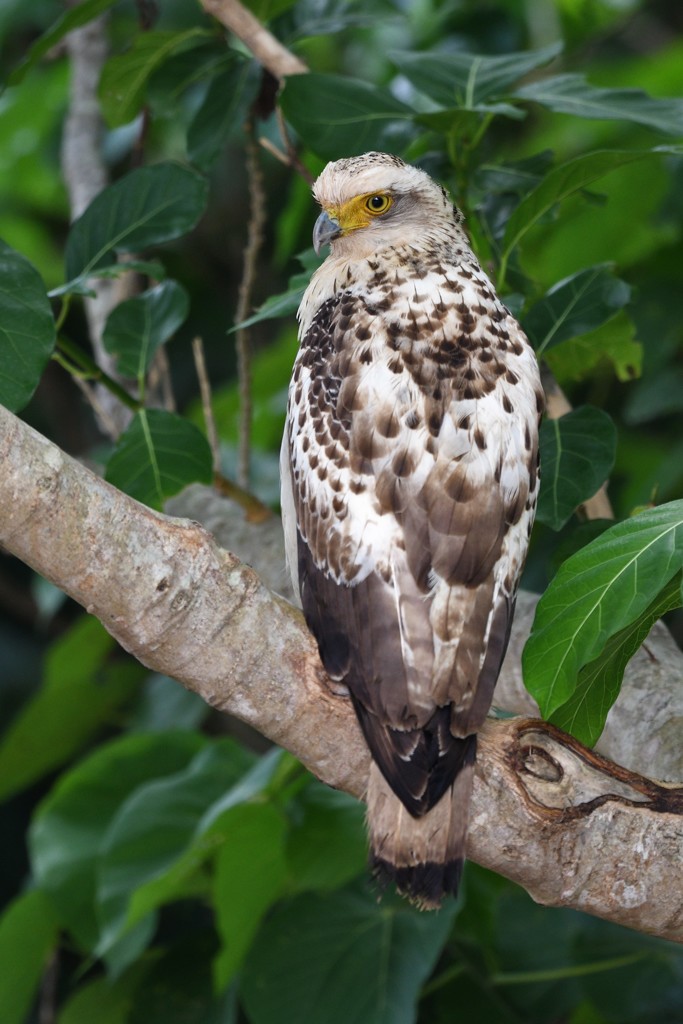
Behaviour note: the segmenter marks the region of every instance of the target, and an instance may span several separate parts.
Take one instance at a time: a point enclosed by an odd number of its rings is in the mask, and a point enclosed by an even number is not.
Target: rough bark
[[[370,760],[349,702],[332,692],[300,613],[261,583],[254,570],[223,549],[201,525],[152,512],[102,481],[15,417],[0,408],[0,544],[58,585],[102,621],[113,636],[147,666],[175,677],[214,706],[235,715],[291,751],[324,782],[363,797]],[[616,765],[543,722],[515,719],[488,722],[481,739],[467,856],[523,885],[539,903],[577,908],[661,937],[683,941],[683,914],[680,863],[683,850],[683,790],[659,784]],[[509,692],[517,683],[519,649],[529,618],[518,618],[512,650],[504,668],[497,703],[515,702]],[[618,728],[634,716],[634,693],[643,693],[651,666],[634,659],[627,673],[625,706]],[[674,763],[664,742],[652,744],[647,757],[650,773],[670,776]],[[256,538],[256,552],[278,549],[276,522],[242,528]],[[667,662],[679,680],[683,663],[656,635],[648,642],[653,656]],[[648,705],[640,704],[637,715],[647,720]],[[671,704],[669,722],[681,714]],[[244,512],[233,511],[236,524]],[[269,581],[279,586],[279,573]]]

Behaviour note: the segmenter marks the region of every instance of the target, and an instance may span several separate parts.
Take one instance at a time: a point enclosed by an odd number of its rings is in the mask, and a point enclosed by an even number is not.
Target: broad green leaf
[[[421,111],[415,115],[416,123],[423,125],[440,134],[453,136],[464,140],[471,139],[480,128],[483,119],[481,115],[490,116],[505,116],[517,120],[523,120],[526,115],[522,109],[508,104],[499,103],[497,104],[478,104],[470,108],[449,108],[432,111]]]
[[[186,319],[189,311],[189,296],[183,287],[175,281],[167,280],[155,287],[116,306],[108,318],[103,333],[103,343],[108,352],[117,356],[117,369],[122,376],[136,379],[142,390],[145,377],[157,348],[170,339]]]
[[[587,405],[573,410],[558,419],[545,419],[541,425],[540,438],[541,465],[542,469],[537,514],[538,519],[555,530],[561,529],[579,505],[594,495],[609,476],[614,464],[616,445],[616,429],[610,416],[602,410]]]
[[[262,72],[260,66],[254,61],[236,60],[232,66],[212,79],[204,99],[189,125],[187,137],[187,151],[189,160],[203,170],[209,170],[224,148],[229,134],[243,130],[243,124],[249,109],[256,98],[261,82]]]
[[[414,1024],[420,988],[434,967],[449,934],[457,908],[453,901],[437,913],[424,914],[397,897],[385,896],[380,905],[374,895],[348,889],[325,895],[302,895],[278,907],[264,923],[248,955],[242,974],[242,993],[247,1014],[252,1024],[280,1024],[284,1021],[310,1021],[319,1024]]]
[[[510,255],[527,232],[555,205],[593,182],[629,163],[659,155],[682,153],[683,149],[675,146],[660,146],[649,150],[599,150],[578,156],[555,168],[522,200],[509,218],[502,244],[501,268],[499,274],[499,287],[505,276],[505,272]]]
[[[126,1024],[238,1024],[238,1018],[224,993],[215,994],[212,983],[211,962],[216,949],[215,933],[206,919],[202,928],[197,921],[188,915],[189,927],[177,924],[162,947],[150,951],[154,959],[141,983],[137,986]]]
[[[171,871],[192,841],[198,826],[210,806],[237,783],[251,764],[251,757],[232,740],[223,740],[209,745],[178,773],[155,779],[137,787],[118,809],[103,839],[97,877],[97,903],[101,934],[98,950],[100,955],[108,952],[125,931],[162,903],[196,888],[197,867],[211,850],[211,844],[205,844],[202,857],[195,848],[191,858],[183,863],[181,871]],[[135,891],[154,881],[153,898],[142,898],[133,908],[132,901]]]
[[[261,756],[251,769],[230,789],[215,801],[207,810],[198,826],[197,835],[200,837],[214,833],[221,833],[223,820],[233,808],[256,797],[262,797],[272,784],[277,790],[278,773],[283,763],[289,759],[294,760],[291,755],[286,754],[278,748],[274,748]]]
[[[211,34],[208,30],[196,27],[180,31],[153,31],[139,32],[134,36],[131,48],[123,54],[110,57],[102,71],[99,87],[99,97],[104,117],[110,127],[117,127],[128,123],[137,115],[143,104],[146,85],[152,74],[174,53],[205,41]]]
[[[232,979],[242,962],[264,915],[281,893],[287,876],[287,864],[285,858],[286,818],[271,803],[243,804],[234,808],[226,822],[229,832],[216,860],[213,900],[216,911],[218,931],[222,942],[222,949],[214,961],[214,978],[216,990],[222,991]]]
[[[568,701],[577,686],[581,669],[600,656],[609,640],[640,617],[683,566],[683,500],[669,503],[639,514],[609,529],[566,561],[538,603],[531,635],[523,651],[524,682],[546,718]]]
[[[83,985],[68,999],[57,1020],[57,1024],[91,1024],[95,1021],[99,1024],[128,1024],[132,1005],[134,1000],[134,987],[127,977],[115,980],[105,977],[99,977]],[[143,963],[144,968],[148,967],[148,963]],[[139,970],[135,973],[140,976]]]
[[[548,63],[562,51],[561,43],[555,43],[535,51],[515,52],[498,56],[491,56],[457,52],[389,52],[389,58],[416,88],[444,107],[452,107],[473,110],[481,108],[492,100],[507,95],[509,87],[529,72]],[[514,107],[505,106],[517,114]]]
[[[582,984],[583,991],[601,1020],[609,1024],[646,1024],[678,1024],[683,983],[683,959],[679,945],[637,932],[627,928],[618,928],[594,917],[586,917],[575,944],[575,955],[577,963],[598,964],[611,960],[617,969],[600,972],[587,972]],[[675,878],[670,893],[673,902],[676,882]],[[655,848],[651,855],[656,859],[659,853]]]
[[[169,162],[133,170],[99,194],[71,227],[66,246],[66,275],[69,280],[88,275],[113,262],[114,253],[133,252],[177,238],[192,229],[204,212],[208,196],[208,183],[205,177],[192,169]]]
[[[205,436],[195,425],[175,414],[156,409],[143,409],[138,412],[118,442],[106,465],[106,480],[150,507],[161,509],[165,500],[192,482],[210,483],[212,476],[212,460],[211,451]]]
[[[25,257],[0,240],[0,402],[12,411],[19,411],[32,396],[53,351],[56,337],[55,324],[43,281],[39,273]]]
[[[567,339],[582,335],[599,327],[630,301],[630,287],[614,275],[609,265],[601,264],[578,272],[554,285],[543,298],[532,306],[522,320],[522,326],[533,344],[538,355]]]
[[[144,681],[128,721],[129,731],[154,732],[177,728],[194,729],[199,728],[210,712],[210,707],[198,694],[188,690],[173,679],[162,675],[154,674]]]
[[[536,102],[554,111],[591,119],[621,120],[643,125],[657,131],[677,136],[683,136],[683,98],[655,98],[640,89],[628,88],[602,88],[590,85],[582,74],[562,74],[527,84],[516,90],[514,98]]]
[[[21,62],[8,77],[7,85],[18,85],[30,70],[34,68],[45,55],[52,49],[69,33],[93,20],[117,2],[117,0],[81,0],[83,1],[63,11],[50,28],[46,31],[34,42]]]
[[[367,842],[364,824],[365,809],[361,803],[347,794],[333,790],[314,780],[299,796],[297,802],[297,818],[287,842],[287,856],[292,884],[296,891],[327,890],[340,887],[365,871],[367,862]]]
[[[280,97],[281,108],[286,118],[307,145],[321,157],[329,159],[359,154],[374,149],[391,148],[391,139],[388,129],[396,130],[396,122],[411,122],[414,112],[384,89],[374,87],[362,81],[342,76],[310,73],[288,77]]]
[[[216,35],[212,39],[194,46],[189,50],[177,52],[168,58],[152,75],[146,87],[146,97],[155,114],[167,117],[186,116],[186,91],[198,83],[208,81],[228,68],[235,59],[235,52],[227,48],[220,36]]]
[[[117,709],[135,693],[145,670],[128,658],[124,661],[112,659],[115,642],[96,619],[85,615],[61,638],[51,646],[46,658],[43,683],[39,691],[22,709],[0,740],[0,800],[5,799],[65,763],[107,724],[111,722]]]
[[[489,237],[496,243],[502,238],[511,213],[522,197],[533,189],[545,176],[553,165],[553,153],[548,149],[523,160],[494,165],[483,164],[474,174],[472,191],[479,220]]]
[[[25,892],[9,904],[0,918],[0,1004],[0,1020],[5,1024],[24,1024],[34,999],[50,953],[58,943],[58,924],[54,910],[48,897],[39,890],[35,889]]]
[[[559,382],[584,379],[602,360],[611,363],[619,380],[629,382],[640,375],[643,356],[642,346],[635,338],[635,325],[627,313],[623,309],[602,325],[579,338],[572,338],[547,351],[544,357]]]
[[[581,670],[577,687],[567,702],[559,707],[551,716],[551,721],[559,727],[575,736],[586,745],[591,746],[598,740],[604,728],[608,712],[618,696],[626,666],[646,638],[654,624],[667,612],[680,607],[683,603],[681,592],[681,573],[674,576],[643,613],[632,623],[610,638],[601,655]]]
[[[170,901],[188,895],[206,895],[207,883],[200,870],[205,861],[216,854],[230,838],[234,809],[255,798],[263,799],[265,791],[282,759],[282,751],[276,750],[263,756],[251,767],[254,758],[244,749],[224,742],[217,753],[202,752],[178,776],[158,784],[154,782],[135,793],[121,811],[108,836],[108,866],[101,877],[100,897],[103,902],[101,916],[107,917],[106,932],[99,947],[109,956],[112,942],[115,948],[125,939],[129,929],[137,929],[149,916],[150,912]],[[150,822],[161,829],[160,838],[148,837]],[[149,852],[142,859],[136,856],[141,848]]]
[[[99,855],[107,828],[120,806],[137,787],[152,779],[174,774],[183,769],[206,742],[198,734],[183,732],[125,737],[104,746],[63,776],[52,791],[41,803],[34,817],[29,834],[29,846],[34,878],[54,901],[62,928],[68,929],[81,947],[88,950],[94,949],[99,933],[95,912],[96,875]]]
[[[667,366],[659,372],[645,378],[634,387],[625,404],[623,415],[625,422],[631,425],[638,425],[683,412],[683,366]]]

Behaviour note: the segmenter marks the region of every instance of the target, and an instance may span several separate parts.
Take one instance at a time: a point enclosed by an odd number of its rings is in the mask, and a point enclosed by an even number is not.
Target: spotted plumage
[[[423,906],[437,905],[445,892],[456,891],[462,865],[478,728],[487,714],[509,636],[515,598],[534,515],[538,483],[538,422],[544,401],[535,357],[520,327],[500,300],[471,250],[458,213],[444,190],[422,171],[389,154],[373,153],[328,164],[313,189],[322,210],[314,231],[315,247],[331,244],[331,253],[312,278],[299,309],[300,347],[293,371],[282,451],[282,500],[289,564],[302,606],[329,675],[348,689],[374,760],[368,791],[368,818],[372,856],[376,869]]]

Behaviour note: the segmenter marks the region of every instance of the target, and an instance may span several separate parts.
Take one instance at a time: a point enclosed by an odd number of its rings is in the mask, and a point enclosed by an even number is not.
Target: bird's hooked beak
[[[342,234],[342,228],[339,221],[334,217],[330,215],[327,211],[323,211],[316,221],[313,231],[313,244],[316,254],[319,255],[322,248],[338,237]]]

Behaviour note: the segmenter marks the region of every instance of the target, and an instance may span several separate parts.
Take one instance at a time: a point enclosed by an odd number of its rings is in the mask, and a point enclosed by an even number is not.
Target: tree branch
[[[349,701],[331,693],[313,641],[298,611],[263,585],[254,571],[218,545],[200,525],[155,513],[108,485],[8,412],[0,408],[0,543],[95,614],[122,645],[148,667],[174,677],[214,706],[245,721],[293,753],[324,782],[360,797],[364,793],[370,759]],[[543,722],[516,719],[487,723],[481,737],[468,850],[470,858],[520,883],[541,903],[577,908],[662,937],[683,941],[680,859],[683,852],[682,791],[657,784],[613,764]],[[274,520],[250,528],[273,540]]]
[[[62,172],[68,194],[72,222],[76,220],[108,183],[108,175],[101,151],[103,125],[97,92],[101,71],[107,56],[106,14],[67,34],[65,41],[71,69],[68,112],[65,120],[61,151]],[[102,336],[108,315],[123,295],[121,290],[128,285],[122,281],[95,279],[89,283],[96,295],[83,301],[96,363],[110,377],[116,377],[116,361],[104,348]],[[132,418],[130,410],[105,388],[98,385],[95,389],[93,407],[103,431],[116,439]],[[80,0],[70,0],[70,6],[77,6]]]
[[[304,73],[308,71],[307,66],[280,43],[258,20],[249,10],[236,0],[199,0],[206,12],[212,15],[240,39],[263,67],[279,80],[288,75]]]

